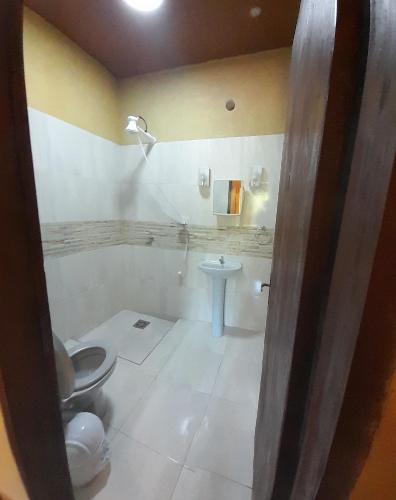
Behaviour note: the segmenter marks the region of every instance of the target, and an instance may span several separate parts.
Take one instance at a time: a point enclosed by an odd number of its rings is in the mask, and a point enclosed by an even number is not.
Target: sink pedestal
[[[224,311],[225,295],[226,279],[219,278],[217,277],[213,277],[213,284],[212,311],[212,337],[220,337],[223,335],[224,325]]]
[[[222,256],[218,261],[212,260],[207,260],[199,264],[199,269],[212,277],[212,284],[213,288],[212,299],[212,337],[220,337],[223,335],[224,325],[224,312],[225,294],[226,280],[242,269],[241,263],[233,261],[226,261]]]

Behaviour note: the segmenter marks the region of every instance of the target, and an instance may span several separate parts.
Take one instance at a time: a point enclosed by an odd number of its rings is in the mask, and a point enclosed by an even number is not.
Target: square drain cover
[[[145,321],[145,320],[140,319],[132,326],[135,328],[141,329],[145,329],[150,323],[149,321]]]

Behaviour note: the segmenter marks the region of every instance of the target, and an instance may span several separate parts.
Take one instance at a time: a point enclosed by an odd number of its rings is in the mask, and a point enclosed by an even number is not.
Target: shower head
[[[134,116],[132,115],[127,117],[127,125],[125,129],[127,133],[132,134],[139,134],[139,140],[141,135],[145,140],[144,142],[152,143],[156,143],[156,138],[147,132],[147,125],[145,119],[140,116]],[[145,125],[145,131],[138,125],[139,120],[143,121]]]
[[[128,116],[127,121],[126,132],[130,133],[131,134],[137,133],[139,132],[137,123],[140,117],[136,116]]]

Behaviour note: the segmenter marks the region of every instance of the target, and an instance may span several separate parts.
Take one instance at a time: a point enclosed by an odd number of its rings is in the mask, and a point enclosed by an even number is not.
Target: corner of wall
[[[119,126],[118,84],[116,79],[99,63],[53,26],[29,8],[25,7],[23,32],[25,75],[27,98],[29,106],[116,143],[121,143],[121,136]]]

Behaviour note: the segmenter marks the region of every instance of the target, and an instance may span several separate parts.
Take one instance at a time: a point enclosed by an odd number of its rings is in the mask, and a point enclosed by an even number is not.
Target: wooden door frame
[[[348,11],[347,4],[358,3],[339,0],[337,28],[320,49],[326,61],[321,76],[329,81],[328,93],[318,99],[314,124],[321,132],[318,142],[304,142],[307,164],[292,165],[291,149],[302,145],[293,142],[292,128],[286,139],[281,195],[275,247],[274,277],[270,300],[269,327],[283,326],[277,330],[267,331],[265,355],[257,428],[254,494],[256,500],[275,499],[274,490],[285,479],[288,488],[279,491],[278,500],[292,487],[291,498],[312,500],[318,490],[332,441],[352,358],[384,207],[394,141],[384,131],[384,115],[378,115],[370,150],[365,147],[359,132],[367,123],[367,116],[387,104],[393,83],[390,77],[384,82],[378,70],[380,48],[387,55],[389,68],[393,68],[394,60],[388,51],[386,23],[396,19],[389,0],[372,0],[372,14],[382,22],[372,28],[373,59],[369,60],[370,87],[376,99],[365,99],[351,172],[345,163],[353,135],[361,66],[356,61],[361,11]],[[2,345],[0,352],[0,401],[13,451],[29,496],[33,500],[72,500],[73,496],[67,464],[58,394],[31,153],[23,72],[22,33],[22,1],[4,0],[0,5],[0,115],[1,151],[0,188],[1,228],[4,241],[0,251],[0,267],[2,287],[7,293],[0,302]],[[288,321],[280,326],[279,317],[271,316],[271,307],[278,301],[282,290],[289,302],[300,293],[305,301],[318,297],[313,307],[304,307],[298,299]],[[310,257],[309,266],[293,268],[297,260],[279,263],[279,255],[293,240],[288,233],[290,211],[295,208],[293,223],[302,225],[290,233],[298,244],[293,249],[299,259]],[[290,179],[301,183],[301,176],[310,184],[310,199],[288,200],[286,194]],[[344,286],[356,305],[354,315],[338,297],[339,288]],[[348,331],[341,328],[344,336],[334,335],[332,328],[340,328],[335,308],[349,320]],[[362,192],[367,193],[368,181],[376,186],[362,212],[358,200]],[[352,262],[359,272],[345,278],[345,262]],[[379,180],[372,169],[373,155],[383,168]],[[391,11],[387,20],[377,9],[387,4]],[[300,395],[297,382],[310,379],[310,383]],[[318,195],[326,184],[326,197],[319,200]],[[286,347],[287,357],[279,357],[279,349]],[[297,415],[297,422],[305,424],[298,430],[292,420]],[[322,165],[334,165],[333,169],[319,171]],[[285,440],[292,435],[290,448],[285,448]],[[316,423],[320,420],[325,428],[324,435]],[[289,126],[296,110],[290,109]],[[318,351],[307,352],[314,342]],[[363,230],[369,221],[370,236]],[[303,219],[316,207],[314,216]],[[332,84],[342,93],[332,93]],[[323,325],[317,345],[319,324]],[[349,174],[348,193],[344,197]],[[351,17],[355,16],[356,23],[351,25]],[[377,155],[380,146],[385,154]],[[337,80],[341,70],[343,82]],[[323,299],[327,303],[323,316]],[[329,393],[323,394],[324,383]],[[343,356],[337,356],[342,346]]]
[[[289,99],[288,119],[284,146],[270,294],[266,333],[259,407],[256,427],[253,500],[288,500],[291,494],[299,459],[306,403],[309,399],[309,383],[314,363],[318,329],[329,292],[331,274],[336,252],[351,157],[359,113],[362,84],[364,80],[367,30],[366,10],[364,2],[302,0],[300,14],[293,46]]]
[[[305,416],[303,437],[298,467],[291,500],[312,499],[316,498],[323,477],[336,430],[363,317],[372,272],[395,162],[396,148],[396,118],[394,105],[396,98],[396,4],[390,0],[370,0],[370,32],[365,80],[359,121],[335,262],[333,268],[329,296],[320,330],[320,338],[311,380],[310,394]]]
[[[334,213],[333,255],[329,255],[329,280],[327,286],[324,275],[321,289],[315,288],[321,303],[315,324],[312,303],[308,303],[308,324],[304,315],[304,303],[315,284],[307,279],[308,295],[285,289],[286,278],[282,274],[281,264],[277,270],[276,259],[282,259],[282,239],[290,240],[290,222],[283,222],[287,215],[293,215],[285,208],[288,200],[280,198],[280,221],[278,225],[274,253],[274,278],[271,292],[263,373],[256,441],[254,500],[314,500],[320,493],[326,498],[334,498],[319,490],[324,478],[328,488],[332,479],[324,476],[343,401],[366,303],[367,294],[386,204],[392,201],[387,198],[395,163],[396,139],[396,120],[394,109],[396,98],[396,5],[389,0],[371,0],[362,16],[361,56],[367,53],[357,69],[364,86],[355,96],[360,109],[350,123],[349,146],[345,149],[337,209]],[[353,2],[338,1],[338,23],[341,27],[341,37],[335,36],[332,71],[337,63],[337,48],[349,50],[349,45],[340,44],[348,25],[343,23],[342,14],[353,13]],[[285,330],[285,320],[271,316],[271,308],[282,302],[280,314],[288,314],[292,303],[299,298],[299,319]],[[286,194],[288,182],[285,172],[294,171],[289,149],[293,131],[289,129],[284,151],[281,187]],[[313,0],[303,0],[301,9],[310,8],[310,15],[318,4]],[[277,397],[278,415],[268,404],[274,391]],[[346,496],[351,485],[338,484],[334,490]],[[331,102],[332,79],[330,75],[329,106]],[[305,400],[303,405],[295,398],[298,394]],[[319,235],[323,228],[316,228],[314,237]],[[304,270],[316,264],[307,262]],[[295,298],[285,302],[288,293]],[[282,351],[286,352],[282,360],[278,353]],[[303,148],[304,134],[299,136]],[[259,454],[259,449],[264,450],[264,456]],[[333,479],[335,466],[333,461],[332,467]],[[321,246],[316,242],[316,251]],[[289,112],[293,113],[293,102]],[[311,358],[307,352],[311,348]],[[278,371],[274,373],[274,363]]]
[[[60,413],[49,309],[46,288],[38,213],[29,132],[23,68],[22,32],[23,28],[23,3],[18,0],[1,0],[0,5],[0,202],[2,244],[0,248],[0,271],[2,294],[0,302],[1,347],[0,352],[0,402],[10,442],[27,494],[31,500],[73,500],[73,494],[68,470],[62,422]]]

